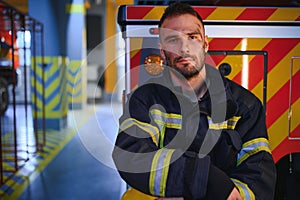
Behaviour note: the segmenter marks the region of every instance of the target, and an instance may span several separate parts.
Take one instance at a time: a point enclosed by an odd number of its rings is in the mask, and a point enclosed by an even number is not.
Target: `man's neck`
[[[171,77],[173,81],[174,84],[181,87],[184,93],[187,94],[195,93],[195,94],[199,100],[204,95],[207,90],[207,87],[205,82],[206,76],[206,70],[204,66],[199,73],[195,76],[188,79],[185,79],[181,77],[179,77],[173,72],[171,72]]]

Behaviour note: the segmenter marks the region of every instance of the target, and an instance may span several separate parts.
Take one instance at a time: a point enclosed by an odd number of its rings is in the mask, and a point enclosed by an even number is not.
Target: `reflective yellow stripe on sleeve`
[[[237,160],[237,166],[239,165],[249,157],[259,152],[264,151],[271,153],[271,152],[268,141],[266,138],[258,138],[251,140],[247,142],[242,145],[242,148],[238,155]]]
[[[239,116],[233,116],[233,117],[225,121],[218,123],[214,123],[210,117],[208,117],[209,129],[217,130],[226,129],[233,129],[231,130],[235,129],[235,127],[238,121],[241,117]]]
[[[121,123],[121,124],[119,128],[121,130],[118,132],[124,131],[129,128],[133,126],[136,126],[146,132],[151,136],[153,142],[158,146],[158,142],[159,132],[158,128],[148,123],[142,122],[139,121],[133,118],[129,118],[125,120]]]
[[[240,193],[244,200],[255,200],[255,196],[251,189],[249,188],[247,184],[242,182],[237,179],[231,178],[231,179],[235,185],[238,189]]]
[[[157,109],[153,109],[150,111],[151,115],[156,123],[161,126],[164,126],[168,128],[181,129],[182,125],[182,117],[180,114],[168,113],[163,112]]]
[[[169,169],[170,162],[173,152],[174,154],[175,149],[170,149],[162,148],[157,151],[154,156],[152,163],[150,175],[149,184],[149,188],[150,192],[152,195],[164,197],[165,196],[165,192],[167,180]]]
[[[182,117],[180,114],[168,113],[162,112],[161,110],[157,109],[152,109],[150,112],[151,115],[153,120],[157,125],[160,131],[160,142],[159,147],[162,148],[163,146],[163,144],[165,133],[166,128],[181,129],[182,127]]]

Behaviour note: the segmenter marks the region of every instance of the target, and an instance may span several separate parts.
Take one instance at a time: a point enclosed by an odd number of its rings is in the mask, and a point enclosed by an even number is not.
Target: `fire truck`
[[[277,169],[277,182],[276,195],[278,199],[283,199],[294,193],[299,193],[300,181],[300,88],[300,7],[237,7],[215,6],[194,6],[195,10],[201,15],[204,21],[206,34],[209,38],[209,50],[206,62],[218,68],[223,75],[236,82],[254,93],[262,101],[266,111],[266,120],[272,153]],[[163,68],[163,61],[158,50],[158,22],[166,6],[134,5],[124,5],[119,8],[118,20],[125,43],[125,96],[129,93],[150,77],[159,76]]]
[[[20,76],[20,72],[18,60],[18,49],[16,48],[17,44],[16,30],[11,26],[11,20],[8,15],[5,5],[0,2],[0,117],[4,114],[8,107],[9,103],[9,85],[17,86]]]

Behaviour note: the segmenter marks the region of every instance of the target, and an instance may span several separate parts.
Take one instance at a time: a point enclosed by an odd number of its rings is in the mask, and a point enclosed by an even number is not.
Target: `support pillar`
[[[44,0],[42,1],[29,0],[28,4],[30,15],[34,18],[43,23],[44,27],[43,33],[44,45],[43,49],[40,48],[40,44],[32,44],[32,47],[31,51],[34,52],[34,62],[31,62],[31,100],[33,104],[32,107],[33,118],[38,122],[36,128],[44,127],[47,129],[60,130],[67,127],[68,101],[67,96],[67,79],[66,75],[68,60],[65,50],[64,36],[65,30],[63,29],[65,20],[62,13],[62,6],[60,5],[63,1]],[[42,114],[46,118],[43,122]]]
[[[86,12],[84,2],[84,0],[74,0],[66,5],[66,15],[68,16],[67,33],[67,52],[69,59],[69,63],[67,72],[68,86],[68,95],[69,109],[81,109],[85,104],[87,100],[86,87],[87,82],[86,73],[87,66],[86,59],[86,33],[85,16]]]
[[[129,5],[134,3],[134,0],[118,0],[114,1],[106,1],[106,5],[105,32],[105,75],[105,90],[108,100],[113,100],[115,99],[111,99],[113,95],[116,86],[117,80],[117,54],[116,56],[117,51],[116,38],[117,30],[116,25],[117,27],[117,14],[119,6],[125,4]],[[116,37],[113,40],[112,37]]]

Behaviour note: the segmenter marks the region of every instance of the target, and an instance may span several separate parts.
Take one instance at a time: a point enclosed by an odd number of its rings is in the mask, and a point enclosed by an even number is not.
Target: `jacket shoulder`
[[[249,90],[240,85],[233,81],[228,79],[226,79],[226,81],[229,87],[232,94],[234,100],[238,103],[239,107],[242,106],[244,106],[248,108],[249,109],[253,108],[255,106],[262,106],[262,103],[260,99],[253,93]]]

